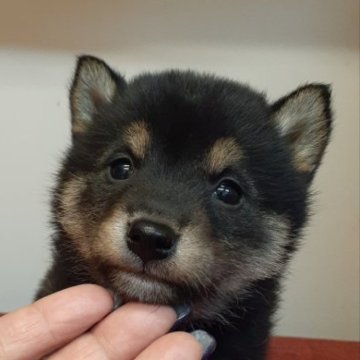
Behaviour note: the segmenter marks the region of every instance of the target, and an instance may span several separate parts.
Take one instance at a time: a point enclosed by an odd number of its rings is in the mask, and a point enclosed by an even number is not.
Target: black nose
[[[168,226],[146,220],[138,220],[131,225],[128,235],[127,244],[129,249],[141,258],[144,264],[152,260],[160,260],[169,257],[174,251],[177,237],[174,231]]]

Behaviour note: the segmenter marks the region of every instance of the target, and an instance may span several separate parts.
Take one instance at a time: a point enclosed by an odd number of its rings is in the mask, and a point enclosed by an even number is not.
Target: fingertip
[[[191,334],[184,332],[173,332],[165,335],[160,338],[154,342],[139,355],[135,360],[158,360],[161,353],[161,360],[170,360],[174,359],[181,360],[197,360],[202,359],[203,355],[203,348],[199,342]]]
[[[32,304],[11,313],[2,319],[0,326],[0,338],[6,346],[6,358],[40,358],[46,354],[51,352],[87,331],[106,316],[112,310],[113,302],[111,295],[104,289],[96,285],[87,284],[73,287],[63,290],[45,297]]]
[[[176,321],[177,317],[176,311],[172,307],[164,305],[159,305],[130,302],[132,303],[127,303],[122,306],[120,310],[128,311],[138,317],[142,318],[143,321],[146,321],[146,319],[151,319],[151,321],[158,320],[162,320],[167,323],[171,325]]]
[[[41,299],[34,304],[43,313],[46,318],[51,319],[51,322],[56,328],[60,327],[64,329],[60,332],[65,331],[66,324],[79,329],[76,331],[82,331],[98,322],[112,311],[113,304],[113,300],[109,292],[100,286],[91,284],[83,284],[62,290],[58,292]]]
[[[100,345],[111,358],[119,358],[134,359],[142,350],[146,348],[169,331],[176,319],[176,312],[169,306],[145,304],[132,302],[125,304],[111,313],[102,321],[93,327],[89,333],[97,339],[96,343]]]
[[[62,301],[68,301],[72,303],[79,303],[79,305],[88,306],[93,306],[97,307],[100,306],[105,309],[111,310],[113,305],[113,301],[112,294],[104,288],[98,285],[92,284],[83,284],[71,287],[70,287],[55,293],[39,300],[38,303],[48,302],[50,298],[52,302],[55,300]]]
[[[62,290],[57,293],[60,293],[70,291],[76,293],[80,292],[82,293],[86,293],[99,296],[106,296],[112,298],[112,292],[108,290],[103,287],[96,284],[93,284],[90,283],[86,284],[82,284],[70,287],[66,289]]]
[[[192,332],[191,331],[191,335],[198,341],[202,348],[203,352],[203,359],[207,359],[215,350],[216,346],[216,342],[215,338],[203,330],[196,330]]]
[[[179,332],[175,332],[168,335],[171,341],[175,341],[179,344],[181,344],[181,347],[186,347],[186,351],[189,350],[194,358],[202,358],[203,353],[204,353],[202,344],[192,335],[191,334],[186,332],[181,331]]]

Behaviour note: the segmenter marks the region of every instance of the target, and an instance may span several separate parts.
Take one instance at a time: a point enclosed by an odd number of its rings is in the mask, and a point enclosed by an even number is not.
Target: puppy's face
[[[228,303],[242,296],[253,282],[279,274],[295,244],[295,239],[305,221],[307,190],[325,148],[330,130],[329,94],[326,87],[318,85],[303,87],[270,107],[262,96],[236,83],[192,73],[170,72],[154,75],[143,75],[127,83],[100,60],[84,56],[79,61],[71,92],[73,144],[64,163],[54,204],[54,211],[58,225],[81,257],[89,266],[92,276],[101,284],[119,293],[124,300],[136,300],[154,303],[192,303],[195,317],[206,319],[221,313]]]

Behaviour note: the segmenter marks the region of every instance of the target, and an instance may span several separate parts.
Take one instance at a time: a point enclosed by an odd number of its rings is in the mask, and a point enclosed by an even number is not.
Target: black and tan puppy
[[[72,144],[62,165],[53,197],[53,264],[42,284],[37,298],[70,286],[87,282],[97,283],[111,289],[124,300],[164,304],[190,303],[192,311],[187,328],[204,328],[216,338],[218,345],[212,359],[264,359],[271,325],[271,316],[276,306],[280,279],[293,252],[307,218],[310,185],[328,142],[331,127],[330,94],[328,86],[313,84],[302,87],[272,105],[268,104],[262,95],[236,82],[191,72],[172,71],[141,75],[128,82],[99,59],[80,56],[70,95],[72,119]]]

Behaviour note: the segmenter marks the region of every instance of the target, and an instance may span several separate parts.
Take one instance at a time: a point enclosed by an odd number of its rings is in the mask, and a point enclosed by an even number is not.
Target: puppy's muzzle
[[[178,237],[173,230],[169,226],[162,224],[153,222],[148,220],[143,219],[133,222],[130,226],[127,238],[127,244],[128,248],[142,260],[144,264],[151,261],[162,260],[167,258],[174,254]]]

